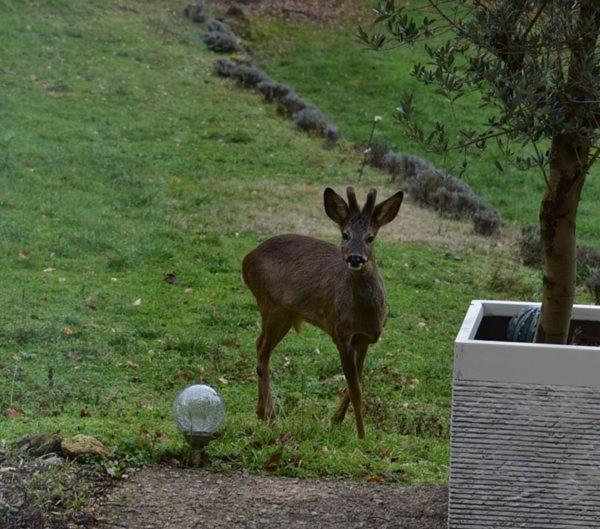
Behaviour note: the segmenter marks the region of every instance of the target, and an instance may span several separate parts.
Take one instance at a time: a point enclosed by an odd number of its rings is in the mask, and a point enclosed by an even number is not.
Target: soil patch
[[[440,486],[407,487],[391,484],[346,482],[325,480],[251,476],[240,474],[226,476],[199,469],[182,469],[158,466],[145,468],[129,480],[111,491],[94,514],[97,528],[160,529],[217,528],[280,528],[311,527],[348,529],[373,527],[403,529],[443,529],[447,523],[447,488]]]

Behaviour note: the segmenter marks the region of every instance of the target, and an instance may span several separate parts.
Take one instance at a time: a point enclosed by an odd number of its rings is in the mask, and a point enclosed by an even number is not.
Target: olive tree
[[[405,2],[401,6],[390,0],[377,5],[374,31],[358,30],[360,39],[374,49],[383,50],[402,44],[423,46],[428,58],[426,64],[415,64],[411,75],[426,85],[432,85],[452,103],[469,92],[479,95],[487,116],[477,131],[467,127],[451,133],[444,123],[421,124],[415,118],[412,94],[405,92],[394,115],[405,124],[409,135],[436,152],[445,153],[455,149],[485,149],[492,140],[512,162],[523,168],[538,167],[546,185],[539,212],[544,257],[543,302],[536,342],[566,344],[575,290],[576,266],[576,216],[581,193],[590,168],[599,157],[600,93],[600,56],[598,45],[600,26],[600,0],[437,0]]]

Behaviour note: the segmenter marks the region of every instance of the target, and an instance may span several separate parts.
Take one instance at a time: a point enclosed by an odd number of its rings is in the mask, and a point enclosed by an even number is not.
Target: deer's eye
[[[350,238],[350,237],[349,233],[345,232],[343,232],[342,235],[343,240],[349,240]]]
[[[369,235],[371,236],[367,237],[366,242],[368,243],[372,243],[374,241],[374,237],[373,235]]]

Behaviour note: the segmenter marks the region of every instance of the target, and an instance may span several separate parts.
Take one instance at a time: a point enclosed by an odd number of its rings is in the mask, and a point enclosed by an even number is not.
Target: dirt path
[[[152,467],[143,470],[110,492],[96,511],[97,529],[149,529],[290,528],[330,528],[349,529],[370,527],[404,529],[441,529],[446,527],[447,491],[446,487],[407,487],[387,484],[346,482],[322,480],[248,476],[239,474],[227,476],[201,470]]]

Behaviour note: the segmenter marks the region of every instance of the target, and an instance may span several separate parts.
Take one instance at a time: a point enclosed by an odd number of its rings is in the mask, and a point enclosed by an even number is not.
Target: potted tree
[[[444,123],[433,123],[431,132],[415,121],[412,94],[404,94],[395,116],[407,126],[408,134],[434,151],[446,154],[455,149],[483,149],[494,140],[506,156],[520,166],[537,166],[547,183],[539,214],[544,263],[543,300],[533,343],[506,342],[507,322],[523,308],[534,304],[473,301],[456,341],[453,403],[450,502],[450,527],[597,527],[600,523],[600,497],[596,491],[600,474],[600,339],[600,308],[573,305],[576,273],[576,218],[579,201],[588,172],[600,155],[599,139],[600,113],[600,4],[597,0],[559,1],[536,0],[456,1],[429,0],[407,8],[388,0],[377,7],[377,22],[385,25],[385,32],[371,34],[359,28],[359,38],[375,49],[386,49],[388,43],[414,44],[423,40],[430,60],[427,65],[415,64],[413,76],[453,101],[467,92],[479,94],[489,116],[479,130],[459,129],[456,142]],[[514,154],[515,143],[530,150]],[[579,345],[573,345],[573,337],[579,337]]]

